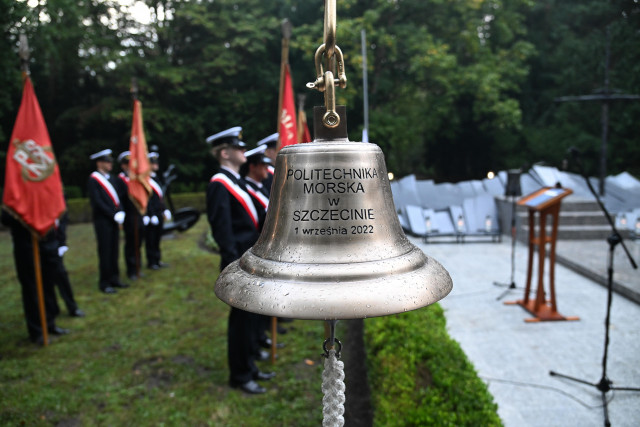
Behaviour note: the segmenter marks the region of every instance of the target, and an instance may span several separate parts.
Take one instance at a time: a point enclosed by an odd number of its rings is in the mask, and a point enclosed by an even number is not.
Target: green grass
[[[94,235],[91,224],[74,225],[69,228],[69,251],[65,258],[78,304],[88,314],[85,319],[69,318],[60,299],[62,313],[57,320],[58,325],[73,330],[70,335],[54,339],[46,349],[28,342],[22,309],[20,291],[13,264],[10,235],[6,232],[0,233],[0,334],[0,425],[55,425],[61,422],[79,421],[81,425],[261,425],[319,425],[322,417],[321,394],[321,357],[324,325],[319,321],[295,321],[289,333],[280,337],[288,346],[281,350],[275,366],[268,362],[259,362],[263,370],[275,370],[279,375],[268,384],[270,391],[262,396],[247,396],[227,386],[226,328],[229,308],[214,295],[213,288],[218,272],[219,256],[202,249],[201,243],[209,227],[202,218],[194,228],[163,242],[163,258],[171,267],[157,271],[145,270],[146,277],[112,296],[99,293],[97,286],[97,261]],[[313,360],[313,365],[306,364],[305,359]]]
[[[270,362],[260,362],[261,370],[276,370],[278,376],[267,384],[269,393],[252,397],[229,388],[226,349],[226,331],[229,308],[214,295],[213,288],[218,274],[219,256],[204,249],[209,225],[202,217],[193,228],[162,243],[163,259],[171,267],[157,271],[144,270],[146,276],[115,295],[106,295],[98,291],[96,247],[92,224],[81,224],[69,226],[69,251],[64,257],[78,303],[88,316],[82,319],[68,317],[63,302],[57,324],[72,331],[70,335],[54,338],[48,347],[42,348],[29,342],[23,316],[20,289],[15,273],[9,232],[0,232],[0,425],[201,426],[302,426],[321,425],[322,415],[321,373],[323,361],[321,357],[324,326],[323,322],[295,320],[288,334],[279,337],[287,343],[274,367]],[[490,396],[457,344],[448,337],[441,309],[436,305],[416,312],[365,321],[365,325],[376,425],[436,425],[497,425],[495,407]],[[343,353],[349,351],[349,343],[344,343]],[[479,420],[492,421],[488,423],[472,424]]]

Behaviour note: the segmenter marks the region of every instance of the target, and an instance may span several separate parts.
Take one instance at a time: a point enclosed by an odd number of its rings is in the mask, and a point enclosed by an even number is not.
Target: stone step
[[[561,204],[561,212],[590,211],[596,211],[601,212],[600,208],[598,204],[595,200],[587,200],[583,199],[571,200],[571,196],[569,196],[569,200],[563,200]]]
[[[601,211],[572,211],[566,212],[560,211],[559,222],[559,226],[570,225],[607,225],[608,223],[607,219]],[[519,213],[519,221],[523,224],[528,223],[528,213]]]
[[[611,233],[611,228],[607,225],[565,225],[559,224],[558,231],[558,240],[605,240]],[[519,240],[524,241],[528,241],[529,231],[528,225],[523,225],[518,231]],[[618,230],[624,239],[629,239],[631,234],[629,230]],[[551,234],[551,227],[546,227],[547,236]]]

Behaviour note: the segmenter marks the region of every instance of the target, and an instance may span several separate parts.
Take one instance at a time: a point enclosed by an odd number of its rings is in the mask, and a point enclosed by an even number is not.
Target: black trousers
[[[99,263],[99,288],[103,290],[119,281],[118,252],[119,254],[119,227],[113,220],[100,218],[94,220],[94,228],[97,240],[97,248]]]
[[[145,246],[148,268],[154,265],[158,265],[161,259],[161,251],[160,246],[164,222],[162,216],[158,216],[160,221],[158,225],[149,224],[146,226],[145,237]]]
[[[14,257],[17,274],[21,286],[23,307],[27,329],[30,339],[35,340],[42,335],[42,331],[38,299],[33,250],[31,239],[14,239]],[[39,244],[40,250],[40,259],[42,278],[42,283],[47,326],[51,330],[55,325],[55,318],[60,312],[55,295],[53,278],[56,273],[57,246],[57,242],[43,243]]]
[[[70,315],[74,313],[78,308],[71,286],[68,273],[64,265],[62,257],[58,256],[56,263],[56,272],[54,281],[60,295],[63,300]]]
[[[235,385],[242,384],[252,380],[254,376],[258,371],[255,361],[256,355],[259,351],[256,334],[260,324],[259,315],[231,307],[228,323],[228,360],[230,371],[230,384]]]
[[[127,272],[127,276],[137,275],[142,262],[140,250],[144,239],[144,227],[141,215],[135,210],[126,214],[126,218],[124,224],[125,243],[124,248],[124,255]]]

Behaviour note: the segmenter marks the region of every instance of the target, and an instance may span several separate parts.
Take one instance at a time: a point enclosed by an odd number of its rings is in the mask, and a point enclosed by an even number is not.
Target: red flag
[[[280,116],[280,126],[279,130],[280,140],[280,148],[297,143],[296,114],[296,110],[292,86],[292,81],[288,64],[286,64],[284,68],[284,81],[282,97],[282,108]]]
[[[11,137],[6,159],[5,184],[3,198],[3,207],[30,229],[43,236],[54,226],[56,221],[66,210],[59,169],[45,122],[30,79],[25,77],[22,100]]]
[[[143,128],[142,111],[141,101],[135,99],[134,104],[132,127],[129,150],[130,151],[128,191],[130,198],[142,216],[146,212],[149,196],[152,190],[149,183],[150,171],[150,164],[148,158],[148,151]]]
[[[298,109],[297,138],[297,143],[304,143],[312,141],[307,123],[306,114],[303,109]]]

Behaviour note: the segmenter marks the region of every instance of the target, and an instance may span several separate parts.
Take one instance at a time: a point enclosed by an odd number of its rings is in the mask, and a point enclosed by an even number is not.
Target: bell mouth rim
[[[434,303],[448,295],[453,286],[451,278],[446,270],[439,262],[416,249],[424,256],[424,262],[409,270],[388,272],[387,274],[353,280],[344,280],[342,270],[339,280],[329,277],[324,280],[309,281],[299,277],[287,278],[258,276],[255,271],[248,271],[241,267],[241,259],[231,263],[220,275],[215,285],[215,294],[224,302],[239,309],[269,316],[278,316],[296,319],[325,320],[366,318],[400,313],[417,309]],[[374,264],[369,261],[360,264]]]
[[[332,282],[331,277],[335,277],[335,271],[340,271],[340,282],[366,280],[380,277],[385,274],[403,274],[424,267],[429,258],[423,251],[410,244],[409,250],[405,253],[388,258],[338,263],[280,261],[261,257],[253,253],[253,247],[246,251],[238,261],[239,267],[244,271],[250,274],[265,278],[288,281],[323,282]],[[345,255],[346,259],[352,255]]]

